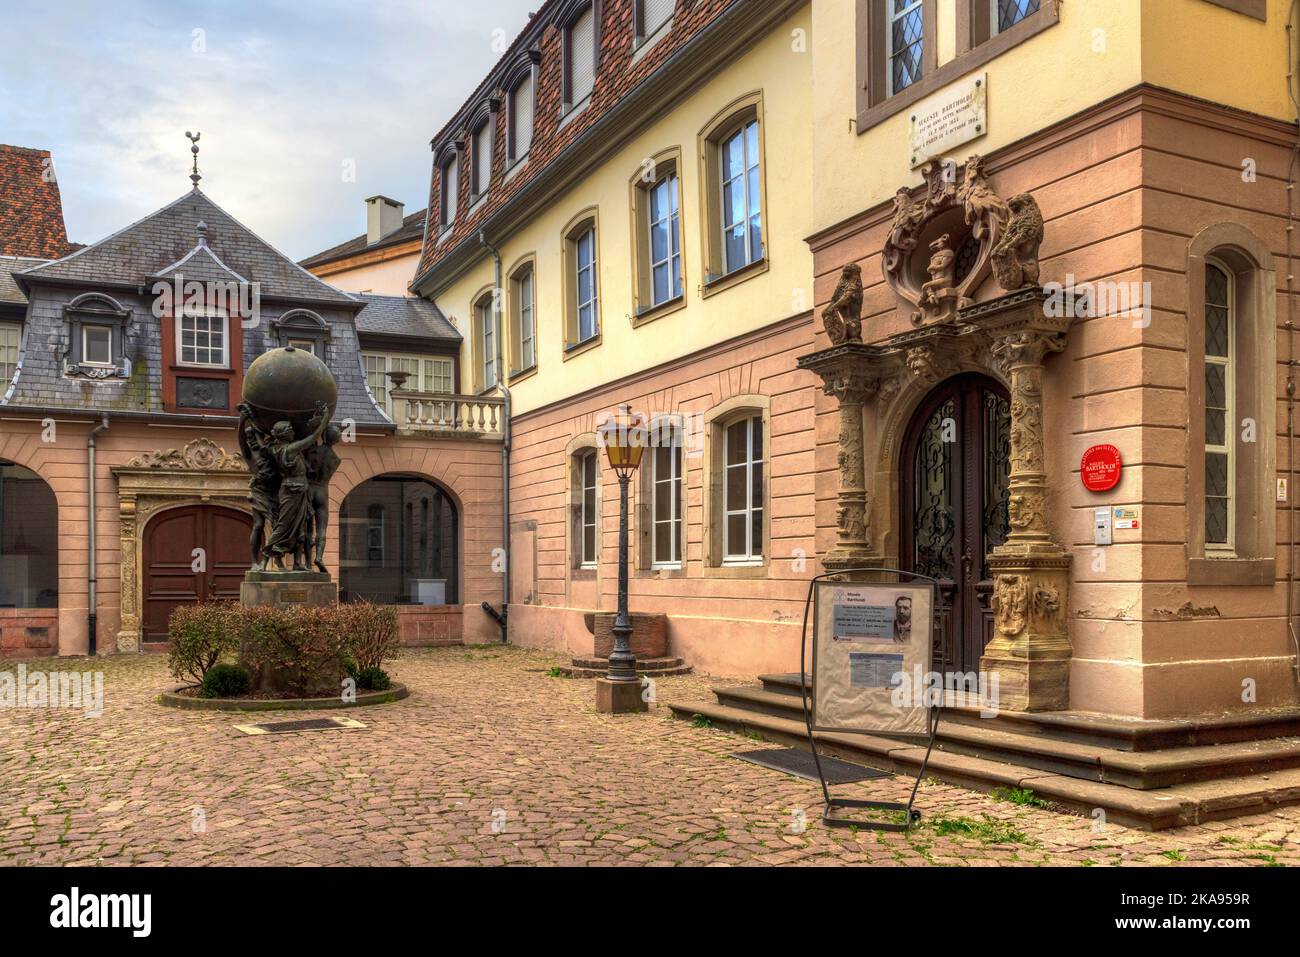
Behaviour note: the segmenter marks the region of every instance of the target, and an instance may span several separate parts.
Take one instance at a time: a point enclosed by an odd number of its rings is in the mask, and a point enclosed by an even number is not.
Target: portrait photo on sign
[[[929,584],[850,584],[825,581],[817,586],[813,661],[814,721],[818,730],[893,732],[903,734],[924,734],[927,729],[927,712],[922,696],[910,693],[906,683],[923,681],[930,668],[934,594]]]

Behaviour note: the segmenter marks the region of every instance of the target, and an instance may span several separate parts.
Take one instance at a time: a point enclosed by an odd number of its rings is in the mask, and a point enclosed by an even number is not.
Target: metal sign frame
[[[914,808],[915,798],[932,753],[942,705],[932,702],[927,708],[926,725],[928,730],[921,735],[927,739],[926,752],[907,802],[886,802],[832,797],[822,769],[816,743],[813,708],[810,704],[809,683],[802,680],[805,675],[811,675],[813,702],[816,698],[817,669],[816,664],[817,644],[814,640],[814,666],[811,674],[806,668],[808,621],[820,583],[875,585],[886,585],[890,582],[844,582],[845,575],[897,575],[896,584],[928,583],[931,596],[926,659],[932,663],[933,640],[938,620],[938,579],[899,569],[871,567],[830,572],[815,576],[810,580],[804,611],[800,657],[801,695],[809,748],[814,758],[824,799],[823,824],[832,827],[854,827],[886,831],[907,831],[921,819],[921,813]],[[834,816],[836,810],[848,808],[899,811],[904,812],[904,823],[853,820]],[[837,729],[841,733],[886,733],[897,735],[903,732],[868,729]]]

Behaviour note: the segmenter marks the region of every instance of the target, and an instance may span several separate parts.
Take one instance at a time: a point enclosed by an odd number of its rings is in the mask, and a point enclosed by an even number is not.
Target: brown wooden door
[[[969,373],[940,384],[920,406],[907,432],[901,456],[902,532],[900,540],[902,568],[939,579],[940,627],[936,636],[934,665],[939,671],[977,671],[982,651],[992,636],[993,618],[989,605],[993,587],[986,560],[990,550],[1004,541],[1008,531],[1008,498],[1010,410],[1007,394],[1000,384],[984,376]]]
[[[250,567],[249,539],[252,526],[251,515],[234,509],[208,505],[193,505],[169,510],[160,514],[146,526],[143,547],[143,641],[148,642],[166,642],[169,614],[180,605],[211,600],[237,600],[244,572]],[[202,571],[195,570],[197,548],[204,549]]]

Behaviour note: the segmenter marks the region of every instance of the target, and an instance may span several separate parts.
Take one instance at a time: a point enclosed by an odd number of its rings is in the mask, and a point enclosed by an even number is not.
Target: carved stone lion
[[[861,342],[861,313],[863,301],[863,287],[860,266],[854,262],[844,266],[837,286],[830,302],[824,309],[822,315],[823,325],[832,343],[838,345],[848,342]]]
[[[1038,254],[1044,235],[1044,221],[1038,205],[1029,193],[1021,193],[1008,200],[1011,217],[1001,237],[992,250],[990,260],[997,281],[1004,290],[1013,291],[1038,284],[1040,276]]]

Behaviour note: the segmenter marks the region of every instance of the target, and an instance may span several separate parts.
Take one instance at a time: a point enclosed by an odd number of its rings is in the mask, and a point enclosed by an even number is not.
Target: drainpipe
[[[504,382],[503,317],[503,287],[502,262],[499,250],[487,241],[486,231],[479,231],[479,243],[490,252],[494,261],[493,321],[495,329],[497,386],[503,395],[504,401],[502,409],[502,483],[503,587],[500,612],[495,611],[487,601],[482,603],[483,609],[497,621],[501,630],[501,642],[506,643],[508,639],[507,619],[510,589],[510,465],[512,396]]]
[[[96,550],[97,545],[96,526],[96,436],[99,432],[109,430],[109,416],[105,411],[101,423],[90,430],[87,440],[88,518],[88,655],[94,657],[97,653],[97,573]]]

